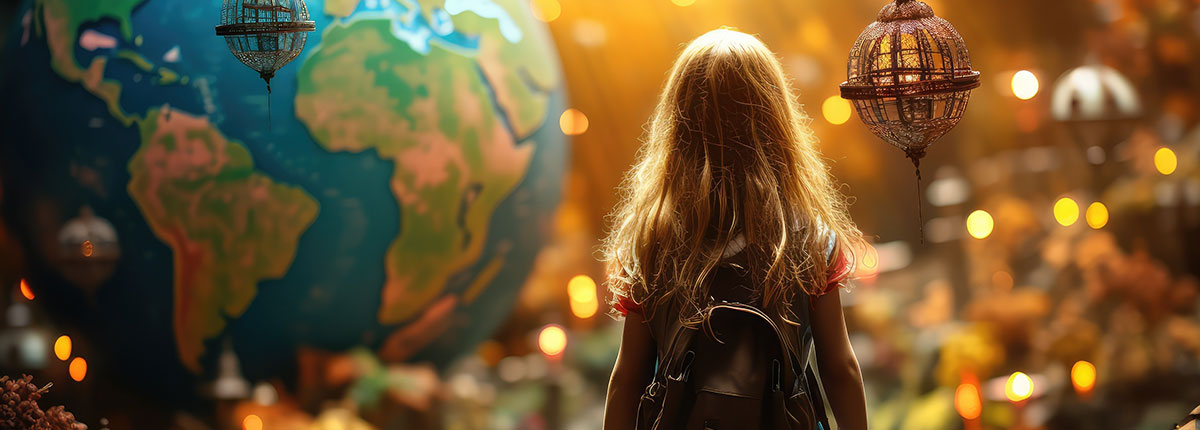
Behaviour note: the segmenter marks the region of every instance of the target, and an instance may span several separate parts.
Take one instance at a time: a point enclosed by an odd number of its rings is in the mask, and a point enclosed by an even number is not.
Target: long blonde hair
[[[622,198],[610,216],[611,227],[602,247],[602,259],[609,264],[608,286],[615,298],[625,297],[642,306],[649,316],[657,306],[672,299],[683,312],[700,310],[709,296],[704,280],[719,263],[728,244],[739,233],[744,236],[749,269],[764,308],[777,309],[787,318],[797,293],[819,294],[826,284],[830,255],[844,255],[852,269],[854,249],[861,249],[862,235],[846,212],[846,201],[836,187],[817,148],[816,139],[775,55],[756,37],[726,28],[708,32],[691,42],[676,61],[655,110],[634,167],[627,173],[621,189]]]

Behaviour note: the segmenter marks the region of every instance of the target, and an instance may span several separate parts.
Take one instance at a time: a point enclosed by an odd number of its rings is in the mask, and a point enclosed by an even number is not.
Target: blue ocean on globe
[[[448,363],[488,337],[507,315],[548,233],[549,220],[560,199],[567,147],[556,120],[566,99],[556,51],[545,27],[521,1],[314,0],[306,4],[316,28],[300,56],[274,74],[270,96],[258,74],[239,62],[215,33],[221,3],[174,0],[32,0],[22,5],[0,56],[0,122],[6,136],[0,154],[0,209],[7,232],[19,245],[25,274],[54,325],[72,336],[97,378],[121,378],[168,401],[188,401],[216,376],[220,353],[233,350],[248,380],[293,379],[300,348],[336,352],[363,345],[388,361]]]

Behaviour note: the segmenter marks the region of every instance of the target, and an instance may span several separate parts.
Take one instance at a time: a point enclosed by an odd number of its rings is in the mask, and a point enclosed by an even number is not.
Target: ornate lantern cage
[[[880,9],[877,20],[862,32],[851,49],[847,66],[847,79],[840,87],[842,97],[851,101],[860,118],[876,136],[904,151],[916,169],[919,196],[920,160],[934,142],[958,124],[968,103],[971,90],[979,86],[979,72],[972,70],[966,45],[950,23],[934,14],[931,8],[923,2],[914,0],[896,0]]]
[[[258,72],[267,84],[269,110],[270,81],[275,72],[298,56],[305,44],[308,32],[315,31],[315,22],[311,21],[304,0],[224,0],[219,24],[215,29],[217,36],[223,36],[234,56],[247,66]]]

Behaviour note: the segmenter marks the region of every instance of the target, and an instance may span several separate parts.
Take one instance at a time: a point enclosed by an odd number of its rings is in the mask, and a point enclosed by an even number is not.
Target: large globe
[[[231,55],[224,40],[213,34],[222,2],[173,0],[34,0],[22,6],[2,54],[0,94],[2,209],[4,222],[35,293],[58,327],[78,333],[77,353],[87,355],[93,367],[169,395],[192,395],[215,376],[222,351],[235,351],[246,379],[287,378],[295,373],[297,349],[340,351],[361,345],[373,349],[383,360],[447,362],[487,337],[509,311],[547,233],[545,226],[560,198],[566,147],[556,121],[564,102],[561,70],[545,26],[519,0],[310,0],[307,6],[317,25],[300,57],[274,74],[269,97],[263,80]]]

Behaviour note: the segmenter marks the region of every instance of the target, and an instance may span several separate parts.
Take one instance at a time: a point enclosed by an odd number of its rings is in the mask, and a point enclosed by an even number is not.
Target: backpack
[[[694,326],[685,326],[675,312],[661,312],[649,320],[651,331],[658,346],[658,362],[653,379],[638,402],[636,430],[699,430],[746,429],[829,430],[829,426],[814,373],[807,365],[811,342],[811,329],[808,323],[809,298],[803,294],[796,311],[801,326],[786,323],[750,303],[712,299],[699,313],[700,322]],[[711,286],[743,288],[743,277],[724,266],[716,271]]]

